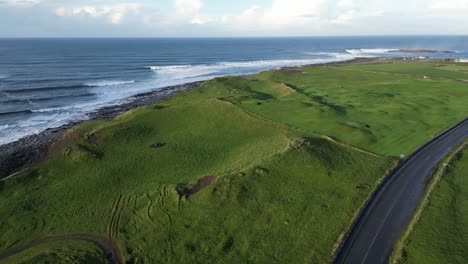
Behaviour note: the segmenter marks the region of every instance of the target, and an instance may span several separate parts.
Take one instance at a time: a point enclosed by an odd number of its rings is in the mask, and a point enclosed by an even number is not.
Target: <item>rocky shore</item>
[[[393,53],[418,53],[435,54],[453,54],[457,53],[453,51],[439,50],[420,49],[399,49],[397,50],[392,50],[388,52]]]
[[[4,178],[21,171],[27,168],[38,164],[46,159],[48,155],[48,149],[54,142],[60,139],[67,130],[76,125],[90,120],[103,119],[111,119],[127,111],[137,107],[148,105],[160,102],[169,98],[179,93],[192,90],[200,86],[202,82],[195,82],[185,84],[167,87],[155,90],[150,92],[139,94],[131,98],[126,102],[122,104],[105,107],[97,110],[88,114],[90,119],[78,122],[72,122],[57,128],[50,128],[40,133],[28,136],[7,144],[0,145],[0,179]]]

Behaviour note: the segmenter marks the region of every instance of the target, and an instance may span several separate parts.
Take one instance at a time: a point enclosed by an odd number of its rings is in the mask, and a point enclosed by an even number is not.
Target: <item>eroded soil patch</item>
[[[184,197],[188,198],[192,195],[209,186],[216,181],[217,177],[215,176],[205,176],[205,177],[198,179],[197,182],[190,186],[178,186],[177,191],[180,197]]]

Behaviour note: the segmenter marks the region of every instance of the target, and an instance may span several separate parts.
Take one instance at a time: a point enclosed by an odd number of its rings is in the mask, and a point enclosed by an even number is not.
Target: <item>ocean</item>
[[[403,37],[390,36],[386,37],[337,37],[283,38],[214,38],[132,39],[0,39],[0,145],[14,141],[22,137],[43,131],[48,128],[57,127],[72,121],[87,120],[87,113],[102,107],[122,103],[137,94],[172,85],[210,79],[218,76],[254,74],[261,71],[283,67],[349,60],[358,57],[394,57],[411,56],[411,54],[390,52],[399,49],[422,49],[452,51],[456,53],[439,53],[417,54],[435,58],[461,58],[468,59],[468,36],[409,36]]]

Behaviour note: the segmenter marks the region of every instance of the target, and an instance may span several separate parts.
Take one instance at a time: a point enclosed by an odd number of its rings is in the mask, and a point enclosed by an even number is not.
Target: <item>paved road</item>
[[[123,258],[117,246],[111,241],[105,237],[96,235],[84,234],[71,234],[68,235],[49,237],[33,241],[28,244],[12,249],[5,251],[7,252],[0,253],[0,262],[7,259],[12,256],[20,253],[26,250],[39,245],[55,241],[74,240],[88,241],[95,244],[105,253],[109,263],[114,264],[124,264]]]
[[[407,227],[425,192],[427,181],[431,171],[441,159],[450,153],[454,147],[468,137],[468,118],[464,121],[432,140],[417,151],[390,174],[369,202],[353,226],[347,238],[335,258],[335,263],[345,263],[360,264],[367,263],[371,264],[387,263],[394,246]]]

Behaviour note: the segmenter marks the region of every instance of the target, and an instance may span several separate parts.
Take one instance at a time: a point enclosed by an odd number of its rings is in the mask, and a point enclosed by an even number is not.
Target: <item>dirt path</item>
[[[105,254],[110,264],[125,264],[123,257],[119,249],[115,243],[103,236],[94,235],[90,234],[69,234],[71,235],[66,235],[49,237],[35,240],[25,245],[15,248],[6,251],[0,254],[0,261],[6,260],[8,258],[17,254],[19,254],[31,248],[47,243],[57,241],[71,240],[80,241],[85,241],[93,243],[99,247]]]

